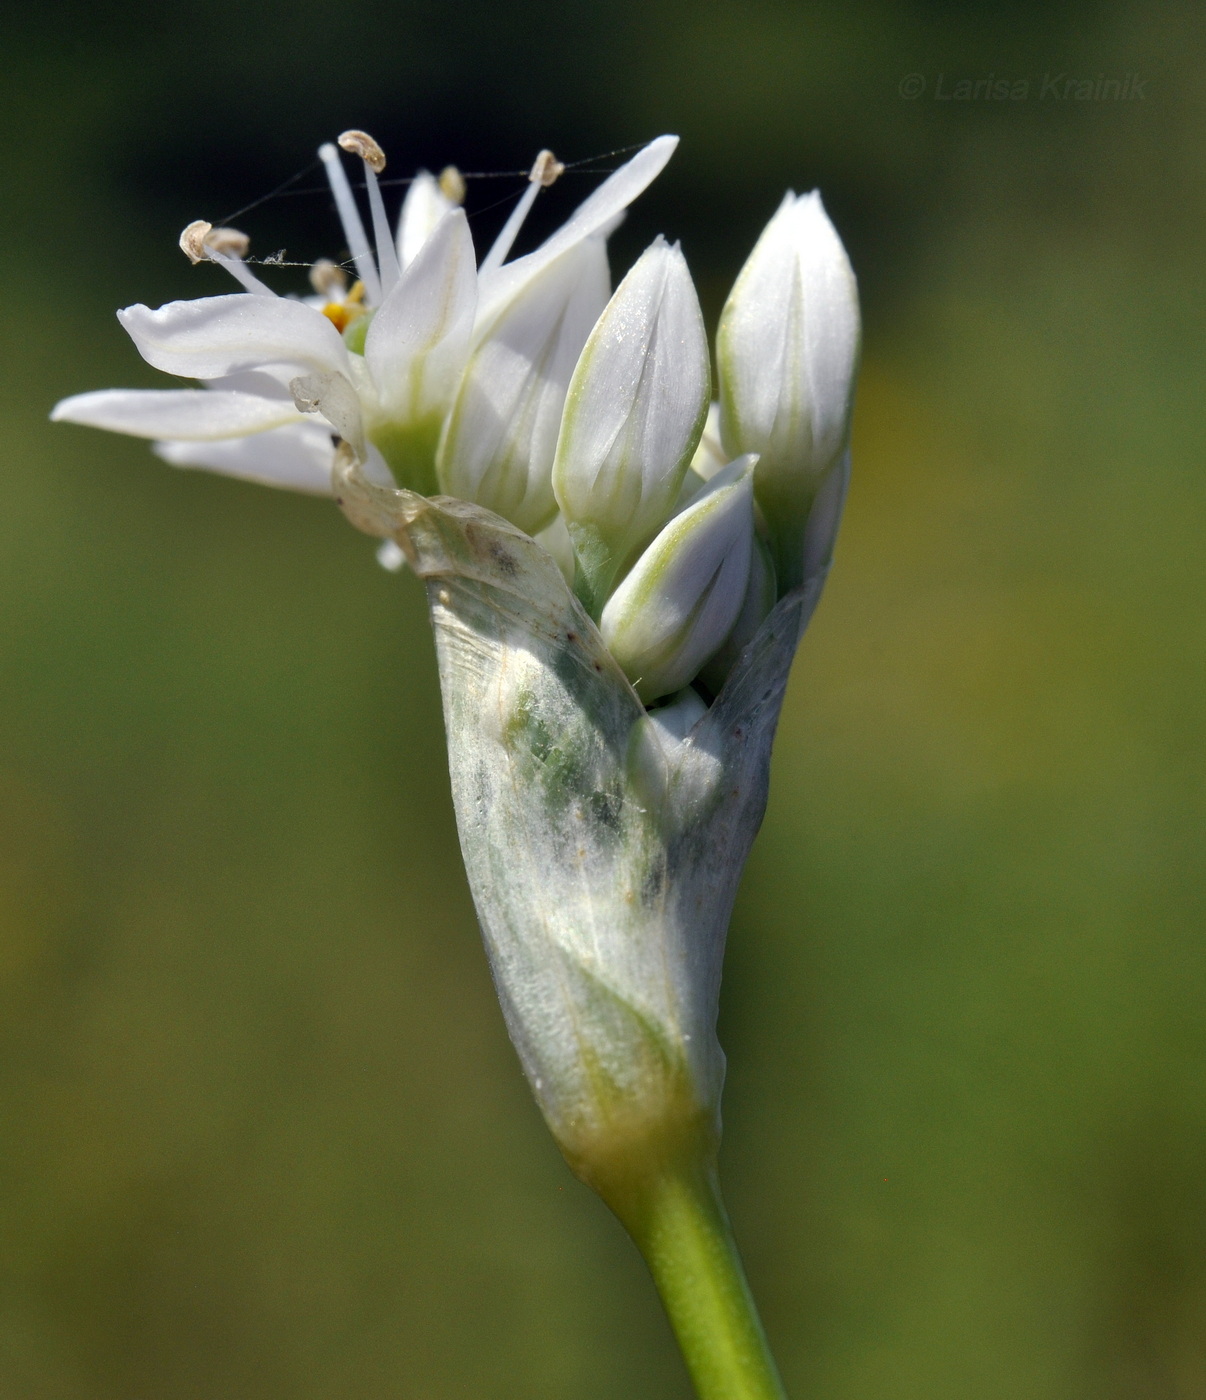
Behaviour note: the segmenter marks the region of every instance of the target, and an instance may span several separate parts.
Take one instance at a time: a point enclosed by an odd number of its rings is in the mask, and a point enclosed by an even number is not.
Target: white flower
[[[164,459],[308,491],[323,489],[315,451],[327,436],[328,475],[333,452],[328,432],[304,414],[315,414],[350,446],[373,480],[397,482],[428,495],[438,490],[434,454],[474,345],[478,356],[490,356],[486,345],[496,324],[515,352],[539,359],[548,334],[525,345],[508,310],[539,279],[551,298],[564,286],[563,272],[591,241],[594,261],[604,257],[600,242],[625,208],[657,175],[676,146],[676,137],[659,138],[611,176],[541,248],[508,264],[504,262],[522,220],[511,219],[479,271],[465,216],[453,201],[455,180],[447,171],[442,186],[422,174],[412,186],[396,233],[387,224],[376,175],[385,165],[379,146],[362,132],[347,132],[339,144],[362,159],[373,231],[370,243],[337,149],[329,144],[320,150],[359,279],[350,292],[332,263],[315,267],[316,296],[305,301],[275,296],[243,262],[247,240],[233,231],[192,224],[181,240],[191,259],[217,261],[245,287],[239,294],[170,303],[156,310],[134,305],[119,317],[147,361],[166,372],[203,381],[204,390],[115,390],[75,396],[58,404],[51,417],[153,438]],[[522,203],[524,212],[557,164],[544,152]],[[536,441],[549,438],[548,420],[561,410],[555,388],[546,390]],[[529,320],[542,309],[535,292],[526,301]],[[536,497],[550,492],[535,479],[529,483]],[[557,373],[570,352],[561,344]]]
[[[648,248],[621,283],[592,332],[575,369],[566,402],[553,471],[553,487],[573,539],[588,608],[597,613],[628,556],[651,539],[670,514],[703,429],[710,389],[707,341],[696,292],[680,249],[659,238]]]
[[[765,229],[742,270],[723,309],[717,339],[722,439],[728,453],[759,452],[756,486],[758,498],[774,533],[781,586],[794,586],[802,581],[801,540],[811,501],[822,479],[832,470],[847,444],[860,332],[857,287],[846,253],[816,191],[796,198],[790,191]]]
[[[736,622],[747,592],[754,535],[753,502],[754,457],[742,457],[718,474],[696,501],[664,527],[605,605],[599,626],[602,637],[645,704],[689,685],[709,658],[720,648]]]

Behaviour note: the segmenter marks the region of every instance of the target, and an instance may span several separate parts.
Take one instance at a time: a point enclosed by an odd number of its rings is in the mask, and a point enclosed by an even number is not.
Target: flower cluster
[[[535,252],[507,261],[533,199],[564,169],[547,150],[539,155],[520,203],[479,264],[463,208],[464,183],[450,167],[438,180],[423,171],[411,182],[396,229],[390,227],[378,179],[386,158],[368,134],[350,130],[338,145],[362,164],[371,237],[337,147],[320,149],[355,276],[333,261],[314,265],[311,297],[277,296],[248,266],[246,236],[199,221],[184,231],[180,245],[192,260],[218,263],[242,285],[238,293],[124,309],[118,318],[150,365],[205,387],[87,392],[60,402],[53,418],[151,438],[163,459],[308,492],[331,493],[333,460],[341,454],[370,482],[473,502],[511,521],[552,553],[645,706],[674,697],[694,714],[699,702],[689,685],[713,695],[778,598],[826,568],[848,473],[849,420],[859,335],[857,296],[849,261],[817,195],[787,196],[759,240],[724,307],[717,339],[718,402],[712,402],[709,349],[695,289],[680,247],[655,239],[611,294],[606,239],[629,205],[662,170],[678,142],[659,137],[613,174]],[[399,562],[397,547],[387,543],[382,562]]]
[[[771,746],[793,656],[827,573],[849,473],[850,412],[859,336],[857,293],[847,257],[817,195],[787,196],[757,242],[723,309],[716,343],[717,401],[699,301],[680,247],[655,239],[611,294],[606,239],[629,205],[662,170],[677,141],[663,135],[609,177],[538,249],[507,260],[528,209],[563,168],[546,150],[495,244],[477,261],[455,171],[417,176],[391,229],[377,178],[385,158],[371,137],[353,130],[338,145],[362,162],[372,240],[337,147],[321,149],[355,277],[333,261],[314,266],[310,297],[276,296],[248,265],[245,236],[198,221],[180,239],[191,260],[218,263],[242,285],[240,293],[124,310],[119,318],[148,362],[205,387],[85,393],[58,404],[54,418],[150,437],[165,460],[334,496],[352,523],[383,539],[382,562],[407,561],[426,586],[440,672],[452,792],[465,865],[506,1023],[538,1103],[569,1164],[611,1205],[647,1258],[701,1395],[783,1396],[726,1221],[716,1175],[724,1059],[715,1029],[726,928],[742,869],[767,803]]]

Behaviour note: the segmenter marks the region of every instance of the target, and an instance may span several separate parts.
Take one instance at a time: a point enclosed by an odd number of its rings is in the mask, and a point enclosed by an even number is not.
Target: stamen
[[[538,155],[528,176],[530,183],[537,183],[544,188],[550,187],[565,171],[565,165],[556,158],[551,150],[544,149]]]
[[[346,294],[337,299],[333,299],[321,308],[323,315],[329,319],[342,334],[352,322],[358,319],[366,313],[367,309],[364,305],[365,286],[363,282],[358,280]],[[341,292],[346,282],[337,284]],[[342,269],[336,267],[336,271],[342,274]]]
[[[205,247],[216,253],[241,259],[245,258],[249,250],[250,240],[246,234],[236,229],[227,227],[210,228],[204,238]]]
[[[371,250],[357,206],[335,145],[327,142],[319,149],[346,239],[360,278],[364,281],[372,302],[379,304],[381,296],[381,287]]]
[[[346,152],[360,157],[376,173],[381,173],[385,169],[386,161],[382,147],[367,133],[354,128],[341,134],[338,139],[338,146]]]
[[[223,267],[249,292],[257,295],[272,296],[277,295],[250,272],[241,259],[249,247],[249,238],[237,230],[226,228],[215,229],[208,221],[196,220],[186,227],[180,235],[179,245],[194,266],[203,261],[212,261]]]
[[[465,179],[457,167],[453,165],[448,165],[442,170],[438,178],[438,183],[441,193],[455,205],[463,205],[467,190]]]
[[[344,269],[329,259],[320,259],[310,269],[309,276],[312,287],[316,293],[330,297],[335,293],[343,293],[347,286],[347,275]]]
[[[249,270],[241,259],[227,256],[216,251],[210,250],[210,259],[222,267],[229,273],[249,292],[256,295],[272,297],[278,295],[261,281]]]
[[[365,176],[377,250],[377,257],[383,297],[389,293],[400,278],[401,269],[376,176],[384,170],[386,163],[384,152],[375,140],[364,131],[350,130],[339,136],[339,145],[344,150],[360,156],[364,163]]]
[[[204,243],[205,238],[212,231],[213,225],[203,220],[196,220],[189,224],[182,232],[179,238],[179,246],[194,266],[208,259],[209,255]]]
[[[550,150],[545,149],[538,154],[529,174],[527,187],[479,268],[479,274],[490,272],[501,266],[510,252],[515,240],[541,189],[551,186],[566,168],[556,158]]]

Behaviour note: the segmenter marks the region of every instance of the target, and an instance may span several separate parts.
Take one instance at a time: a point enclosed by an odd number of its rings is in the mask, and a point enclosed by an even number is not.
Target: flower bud
[[[708,349],[698,299],[682,253],[658,237],[625,277],[590,335],[570,382],[553,468],[553,489],[571,532],[579,567],[579,589],[588,607],[596,616],[626,558],[652,538],[671,512],[704,423],[710,391]]]
[[[702,669],[701,680],[713,694],[718,694],[742,651],[752,640],[773,608],[777,598],[777,583],[773,561],[769,548],[756,531],[750,556],[750,567],[744,599],[736,620],[725,642]]]
[[[562,412],[571,375],[591,329],[608,301],[609,276],[605,243],[593,236],[572,247],[522,286],[473,351],[443,436],[438,465],[443,493],[481,504],[535,536],[557,515],[551,476]]]
[[[403,270],[411,263],[440,222],[444,215],[457,205],[445,194],[439,181],[428,171],[420,170],[411,181],[404,199],[398,223],[396,239],[398,259]]]
[[[818,485],[846,447],[860,335],[857,287],[846,253],[817,193],[796,197],[789,193],[765,229],[738,278],[721,315],[717,341],[722,436],[729,453],[759,452],[756,482],[758,498],[772,529],[781,587],[790,588],[803,581],[802,542],[807,515]]]
[[[688,685],[708,659],[721,647],[738,617],[746,596],[754,534],[753,507],[753,457],[744,457],[725,468],[695,502],[665,526],[603,609],[600,628],[604,641],[645,704]]]

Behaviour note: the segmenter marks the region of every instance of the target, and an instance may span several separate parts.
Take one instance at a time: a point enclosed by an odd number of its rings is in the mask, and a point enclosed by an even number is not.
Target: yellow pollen
[[[456,205],[463,204],[466,196],[466,186],[464,178],[459,170],[454,165],[448,165],[440,174],[438,181],[439,188],[446,198]]]
[[[328,302],[322,309],[322,314],[328,318],[341,334],[353,322],[365,314],[367,309],[363,304],[365,289],[363,282],[358,280],[353,286],[344,300]]]

